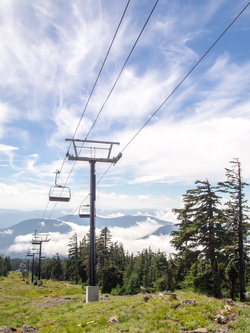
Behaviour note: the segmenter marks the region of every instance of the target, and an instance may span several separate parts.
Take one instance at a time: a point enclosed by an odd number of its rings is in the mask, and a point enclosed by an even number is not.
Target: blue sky
[[[97,188],[97,212],[105,209],[112,213],[129,209],[137,211],[156,209],[161,217],[172,220],[171,209],[181,206],[181,195],[194,186],[194,181],[208,179],[212,184],[225,179],[225,168],[230,166],[229,161],[236,157],[241,160],[244,180],[250,182],[250,156],[249,152],[250,126],[250,5],[242,14],[210,52],[133,141],[127,146],[133,137],[249,1],[220,0],[200,1],[160,0],[127,63],[121,76],[88,137],[89,140],[113,141],[121,143],[112,150],[115,157],[122,150],[124,155],[116,165],[112,166]],[[102,1],[80,0],[65,1],[39,0],[26,1],[2,0],[0,6],[0,137],[0,208],[28,210],[45,209],[48,202],[49,187],[54,183],[54,171],[62,169],[59,181],[64,184],[74,164],[67,160],[63,163],[69,144],[65,139],[73,136],[127,2],[119,0]],[[76,134],[75,139],[85,139],[156,1],[131,1],[95,89]],[[85,198],[89,191],[89,163],[77,162],[68,181],[72,194],[72,201],[58,204],[56,209],[74,211]],[[99,162],[96,166],[97,180],[103,175],[109,165]],[[45,216],[51,213],[55,203],[49,203]]]

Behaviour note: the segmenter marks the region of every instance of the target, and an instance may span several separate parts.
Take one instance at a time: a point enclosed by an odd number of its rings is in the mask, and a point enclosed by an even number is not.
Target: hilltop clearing
[[[1,316],[0,321],[0,332],[10,332],[14,330],[21,332],[114,332],[221,332],[250,332],[250,303],[239,303],[233,304],[228,301],[220,300],[189,292],[177,291],[175,293],[165,292],[150,294],[140,294],[133,296],[122,296],[100,295],[99,302],[85,304],[85,293],[81,286],[70,284],[66,282],[44,281],[41,287],[31,285],[29,281],[22,279],[20,272],[11,272],[9,277],[1,278],[0,285],[0,296],[1,300],[0,309]]]

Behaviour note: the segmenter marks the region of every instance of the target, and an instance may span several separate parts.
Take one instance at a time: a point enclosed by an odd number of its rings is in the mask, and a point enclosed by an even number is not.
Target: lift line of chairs
[[[57,182],[60,171],[58,170],[56,170],[55,174],[55,185],[50,187],[49,196],[49,201],[64,202],[69,202],[71,198],[71,192],[69,187],[68,186],[58,185]],[[90,217],[89,208],[85,208],[85,207],[89,207],[89,205],[81,205],[79,208],[78,214],[80,218],[88,218]]]

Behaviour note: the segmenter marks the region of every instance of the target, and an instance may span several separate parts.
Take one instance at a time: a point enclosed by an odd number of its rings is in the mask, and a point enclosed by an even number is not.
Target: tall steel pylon
[[[68,159],[72,161],[88,161],[90,165],[90,235],[89,258],[89,270],[90,286],[96,286],[96,252],[95,229],[95,215],[96,187],[96,183],[95,166],[96,162],[102,162],[116,164],[122,156],[121,152],[115,157],[111,158],[111,152],[113,145],[119,145],[119,142],[99,141],[86,140],[72,139],[64,139],[67,141],[71,141],[73,145],[74,155],[67,153]],[[89,152],[89,156],[80,156],[81,152],[86,150],[86,148]],[[97,157],[96,155],[101,153],[101,156]],[[80,146],[76,145],[80,143]]]
[[[26,255],[28,257],[32,257],[32,276],[31,281],[33,284],[34,280],[34,258],[36,254],[39,254],[39,250],[38,252],[34,252],[35,249],[31,250],[29,250]]]
[[[45,242],[49,242],[48,235],[42,234],[36,234],[35,232],[34,237],[32,240],[32,244],[35,245],[39,245],[39,259],[38,274],[38,278],[37,285],[40,286],[41,282],[41,270],[42,248],[42,243]]]

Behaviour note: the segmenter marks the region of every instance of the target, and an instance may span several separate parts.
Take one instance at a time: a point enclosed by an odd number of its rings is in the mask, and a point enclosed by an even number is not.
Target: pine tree
[[[80,259],[79,266],[79,274],[81,278],[82,282],[86,284],[88,280],[89,276],[89,234],[85,235],[79,245],[79,254],[80,256],[79,261]]]
[[[106,227],[101,230],[99,237],[96,238],[96,249],[98,266],[98,270],[99,270],[105,266],[108,262],[109,261],[108,254],[111,242],[111,237],[110,230]]]
[[[68,263],[68,273],[71,281],[72,281],[76,284],[78,284],[79,280],[79,263],[80,259],[78,245],[77,235],[75,232],[74,234],[70,239],[70,241],[68,245],[69,246]]]
[[[0,276],[4,276],[5,269],[4,268],[4,260],[2,256],[0,254]]]
[[[61,259],[58,253],[53,257],[51,261],[52,261],[51,278],[60,281],[64,280],[63,279],[63,271]]]
[[[11,269],[11,261],[9,256],[8,256],[4,258],[4,264],[6,268],[6,270],[8,273]]]
[[[111,290],[122,284],[122,278],[124,267],[124,260],[125,256],[123,248],[121,244],[111,242],[111,236],[109,228],[102,229],[100,234],[97,238],[96,244],[97,252],[97,258],[98,266],[97,264],[98,272],[99,283],[102,292],[109,293],[111,292]]]
[[[220,298],[221,296],[220,276],[219,271],[218,262],[221,256],[221,250],[223,247],[226,237],[226,232],[224,227],[225,223],[225,217],[220,207],[220,197],[216,194],[214,189],[207,180],[205,181],[196,181],[197,187],[191,190],[187,190],[185,195],[183,197],[184,205],[184,209],[173,209],[174,213],[178,214],[177,219],[181,221],[178,225],[180,230],[172,232],[173,239],[171,242],[181,255],[189,256],[186,259],[200,257],[200,259],[205,258],[208,263],[209,261],[210,269],[209,274],[203,274],[203,278],[207,280],[211,280],[212,288],[210,290],[213,296]]]
[[[161,291],[168,290],[169,275],[168,266],[168,262],[165,253],[159,251],[155,254],[154,254],[152,263],[151,267],[151,271],[152,285],[155,281],[156,287],[156,291]]]
[[[228,223],[227,225],[229,230],[230,240],[230,247],[229,245],[231,260],[236,260],[238,264],[239,268],[239,279],[240,299],[243,300],[245,299],[246,284],[245,277],[245,264],[247,256],[246,249],[246,240],[250,229],[249,218],[246,213],[250,209],[246,204],[245,195],[243,191],[245,186],[250,185],[242,181],[242,177],[241,164],[238,159],[235,159],[229,163],[233,164],[232,165],[231,169],[226,168],[226,174],[227,180],[224,182],[219,182],[218,185],[219,189],[221,192],[229,194],[230,200],[226,204],[226,214],[228,218]],[[234,290],[235,283],[231,286]],[[231,295],[233,296],[234,291],[231,291]]]
[[[44,279],[50,279],[52,278],[52,274],[51,274],[53,266],[52,260],[49,258],[47,258],[43,260],[43,263],[41,273],[41,278]]]
[[[0,255],[0,276],[7,276],[9,271],[11,270],[11,262],[10,257],[4,257]]]

